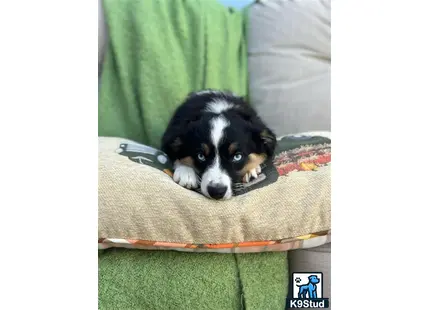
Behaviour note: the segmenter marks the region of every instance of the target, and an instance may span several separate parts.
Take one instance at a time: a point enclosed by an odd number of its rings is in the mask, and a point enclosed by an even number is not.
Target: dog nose
[[[216,199],[222,199],[227,191],[227,186],[225,186],[221,184],[214,184],[208,186],[208,193],[211,198]]]

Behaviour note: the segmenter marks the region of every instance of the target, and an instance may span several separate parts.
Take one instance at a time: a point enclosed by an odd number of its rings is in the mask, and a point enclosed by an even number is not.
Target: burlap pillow
[[[236,190],[233,198],[227,201],[216,201],[208,199],[199,193],[181,187],[172,180],[172,164],[163,152],[128,140],[117,138],[99,138],[99,203],[98,244],[100,249],[111,247],[122,247],[159,250],[166,249],[200,252],[247,252],[278,251],[317,246],[330,241],[331,216],[331,183],[330,179],[331,141],[328,133],[306,133],[279,138],[279,144],[274,161],[266,165],[258,179]]]

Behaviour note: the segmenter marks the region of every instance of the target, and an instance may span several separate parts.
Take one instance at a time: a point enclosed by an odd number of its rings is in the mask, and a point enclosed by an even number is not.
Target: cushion
[[[329,133],[303,133],[279,138],[278,146],[274,160],[265,164],[260,175],[256,180],[235,189],[235,197],[226,201],[217,201],[206,198],[198,190],[194,191],[183,188],[172,180],[172,164],[164,153],[156,149],[125,139],[99,136],[99,221],[98,226],[99,248],[120,247],[160,250],[165,249],[200,252],[248,252],[279,251],[316,246],[330,242],[331,214],[331,184],[330,180],[331,142]]]
[[[260,115],[278,135],[283,135],[296,132],[321,130],[330,131],[331,123],[331,97],[330,92],[331,70],[331,35],[330,0],[303,0],[299,1],[285,0],[260,0],[249,8],[248,40],[250,100]]]

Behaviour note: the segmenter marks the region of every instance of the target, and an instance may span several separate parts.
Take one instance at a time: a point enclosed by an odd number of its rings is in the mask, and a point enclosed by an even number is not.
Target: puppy
[[[267,160],[271,160],[276,146],[276,137],[273,131],[266,126],[258,116],[254,109],[241,98],[229,92],[210,90],[204,90],[190,94],[174,113],[162,138],[162,149],[174,163],[174,181],[185,188],[194,189],[200,185],[201,191],[207,197],[218,200],[231,198],[233,194],[233,184],[241,182],[248,182],[261,172],[261,164]]]

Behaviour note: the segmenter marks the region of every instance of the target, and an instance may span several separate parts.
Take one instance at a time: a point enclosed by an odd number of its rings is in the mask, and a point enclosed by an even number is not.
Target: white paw
[[[193,189],[198,187],[198,178],[196,173],[193,168],[183,165],[177,165],[177,166],[174,172],[173,179],[174,181],[183,187],[190,189]]]
[[[256,179],[261,172],[261,167],[259,164],[256,168],[252,169],[245,174],[243,178],[243,182],[245,183],[249,183],[253,178]]]

